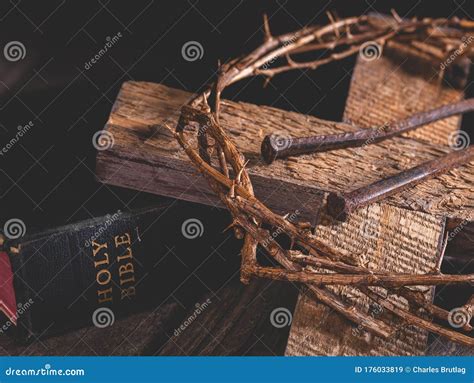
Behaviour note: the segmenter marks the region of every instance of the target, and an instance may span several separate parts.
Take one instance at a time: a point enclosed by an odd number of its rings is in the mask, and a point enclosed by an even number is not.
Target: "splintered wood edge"
[[[448,152],[450,148],[402,137],[361,148],[339,150],[332,152],[294,157],[276,162],[269,166],[261,162],[259,154],[260,137],[283,126],[297,135],[306,135],[312,132],[327,133],[355,129],[350,124],[336,123],[264,106],[223,101],[221,122],[249,160],[248,171],[255,186],[257,196],[263,200],[269,197],[269,207],[276,208],[289,197],[296,198],[296,204],[290,203],[281,210],[293,211],[303,204],[310,215],[316,216],[321,206],[322,196],[330,191],[340,191],[358,187],[426,161]],[[185,179],[196,173],[186,156],[162,125],[166,123],[171,126],[175,125],[181,107],[193,94],[152,83],[128,82],[123,85],[106,127],[107,131],[113,135],[115,143],[111,148],[99,152],[97,159],[97,176],[99,181],[212,205],[218,202],[204,181],[198,183],[201,196],[174,193],[172,188],[160,184],[174,178],[176,182],[171,182],[177,189],[190,187]],[[386,199],[384,203],[410,210],[420,211],[453,219],[471,221],[474,214],[474,193],[470,193],[474,186],[474,162],[434,179],[421,183],[412,189]],[[163,175],[159,168],[166,170],[166,178],[162,180]],[[135,164],[146,177],[134,169]]]
[[[369,268],[388,270],[399,272],[429,272],[439,268],[444,240],[445,222],[444,218],[393,207],[386,204],[373,204],[352,214],[346,223],[336,226],[323,223],[330,218],[323,215],[322,220],[323,224],[318,228],[317,236],[336,248],[360,255],[361,261],[366,262]],[[409,355],[424,354],[429,333],[406,324],[395,337],[385,340],[379,337],[369,336],[326,306],[316,301],[306,294],[300,294],[294,315],[286,355]],[[375,121],[382,123],[388,114],[398,113],[398,117],[404,117],[403,112],[397,109],[376,113],[382,99],[366,91],[371,88],[368,83],[387,71],[392,71],[391,63],[383,59],[371,64],[359,60],[354,72],[344,117],[370,126]],[[369,310],[368,299],[352,288],[348,287],[333,288],[351,302]],[[403,82],[397,81],[386,89],[386,97],[391,97],[403,86]],[[457,129],[456,122],[452,121],[445,126],[445,132]],[[367,103],[373,106],[375,113],[365,113]],[[429,140],[431,127],[426,132],[420,138]],[[434,288],[426,294],[427,299],[432,299]],[[411,86],[407,84],[408,90],[411,91]]]

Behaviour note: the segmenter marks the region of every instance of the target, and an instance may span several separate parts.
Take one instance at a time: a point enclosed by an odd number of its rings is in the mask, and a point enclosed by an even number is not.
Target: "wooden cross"
[[[269,207],[282,214],[300,211],[302,219],[308,219],[317,226],[316,237],[340,251],[358,255],[370,268],[402,273],[426,273],[439,269],[446,225],[469,225],[474,219],[474,164],[467,165],[425,182],[410,190],[359,210],[343,223],[332,220],[325,212],[325,197],[328,192],[351,190],[454,150],[448,146],[449,138],[459,129],[460,117],[453,117],[432,124],[401,137],[365,147],[289,158],[266,165],[259,156],[261,138],[272,132],[280,131],[282,135],[303,136],[347,131],[355,128],[346,122],[364,126],[382,125],[420,111],[459,100],[463,97],[463,91],[438,84],[433,62],[391,42],[381,58],[370,62],[359,59],[355,68],[344,116],[345,123],[335,123],[304,115],[268,107],[228,101],[223,102],[220,121],[249,162],[248,169],[257,197]],[[210,205],[219,205],[218,200],[205,181],[194,169],[185,154],[163,125],[175,126],[181,108],[193,95],[189,93],[157,84],[138,82],[124,83],[105,129],[114,137],[114,146],[99,152],[97,160],[97,177],[101,182]],[[425,353],[428,332],[401,323],[397,336],[386,340],[374,336],[370,339],[354,325],[309,295],[301,293],[296,308],[286,354],[291,355],[416,355]],[[369,302],[350,288],[332,287],[334,292],[370,312]],[[432,299],[432,289],[424,292],[427,299]],[[419,73],[409,72],[416,67]]]

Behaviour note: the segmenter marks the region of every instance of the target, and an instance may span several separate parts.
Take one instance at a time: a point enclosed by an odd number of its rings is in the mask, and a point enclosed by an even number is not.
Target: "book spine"
[[[91,324],[101,328],[113,324],[116,315],[121,315],[138,309],[152,300],[150,294],[154,285],[160,291],[160,270],[154,268],[164,253],[160,236],[160,227],[164,224],[156,222],[156,218],[163,209],[159,208],[136,214],[118,212],[98,220],[87,221],[22,241],[9,247],[15,251],[8,251],[14,278],[16,304],[19,309],[24,308],[18,315],[18,322],[15,331],[19,337],[26,338],[59,332],[65,329]],[[155,298],[161,298],[159,292]]]

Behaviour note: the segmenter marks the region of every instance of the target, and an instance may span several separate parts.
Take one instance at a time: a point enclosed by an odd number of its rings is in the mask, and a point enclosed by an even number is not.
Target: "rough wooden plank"
[[[289,314],[293,311],[297,296],[297,288],[293,285],[282,282],[263,280],[252,280],[249,285],[244,285],[237,278],[219,290],[203,298],[201,302],[208,302],[205,307],[201,303],[198,311],[195,306],[184,316],[183,321],[174,332],[169,334],[169,339],[158,352],[159,355],[264,355],[272,356],[283,355],[287,341],[291,317],[288,315],[288,324],[277,328],[272,323],[272,312],[281,312],[286,309]]]
[[[225,101],[222,110],[222,122],[249,160],[249,170],[258,195],[272,207],[284,204],[290,194],[300,200],[298,209],[306,203],[308,193],[320,204],[322,195],[327,191],[338,191],[361,186],[388,174],[392,174],[447,152],[449,148],[409,138],[398,138],[368,147],[291,158],[285,161],[277,161],[270,166],[264,165],[259,159],[259,137],[274,131],[295,135],[321,134],[353,130],[354,126],[323,121],[313,117],[266,107]],[[443,216],[465,219],[471,216],[474,206],[472,191],[474,166],[470,164],[447,175],[436,178],[419,186],[408,194],[393,197],[381,204],[376,204],[357,213],[345,224],[333,223],[323,213],[318,233],[319,237],[333,245],[337,238],[346,238],[339,245],[342,251],[371,254],[372,268],[382,268],[388,265],[394,270],[409,271],[425,272],[436,265],[444,223]],[[115,137],[115,146],[98,155],[97,172],[100,181],[213,205],[217,201],[203,180],[199,178],[176,143],[162,127],[163,123],[175,124],[181,106],[192,95],[156,84],[138,83],[126,83],[122,89],[106,128]],[[366,348],[375,353],[410,354],[422,353],[426,344],[426,333],[407,328],[391,343],[379,343],[378,348],[373,345]],[[358,235],[361,225],[372,235],[365,241]],[[396,260],[395,264],[386,263],[391,256]],[[292,203],[286,205],[289,211],[295,209]],[[293,188],[289,194],[286,190],[291,184]],[[355,352],[356,348],[342,352]],[[290,342],[287,354],[291,353]],[[357,348],[359,354],[365,353]],[[298,343],[305,342],[303,337]],[[411,263],[411,268],[405,269]]]
[[[386,205],[382,206],[372,205],[350,217],[349,221],[339,225],[334,225],[324,216],[318,227],[318,237],[327,243],[339,249],[356,255],[372,269],[404,273],[408,272],[423,273],[432,271],[437,265],[440,253],[439,245],[443,237],[444,227],[443,220],[424,213],[414,212]],[[401,326],[400,330],[392,339],[384,340],[375,336],[371,337],[335,312],[305,293],[301,294],[296,308],[287,348],[286,355],[409,355],[420,354],[425,351],[428,334],[412,326],[404,325],[390,315],[373,308],[367,298],[362,298],[358,291],[349,287],[330,288],[342,295],[344,299],[379,318],[388,320]],[[427,293],[427,299],[431,299],[431,288]]]
[[[166,333],[171,331],[181,319],[183,313],[177,303],[163,304],[156,309],[134,314],[124,318],[117,319],[112,326],[104,328],[89,327],[67,332],[65,334],[35,341],[25,345],[18,344],[14,339],[4,335],[0,335],[0,356],[33,356],[37,355],[44,356],[50,355],[63,356],[86,355],[90,356],[99,355],[103,356],[138,355],[149,354],[151,346],[160,339],[164,342],[167,338]]]
[[[439,266],[440,245],[444,232],[443,219],[393,207],[372,205],[350,217],[349,222],[336,226],[323,216],[317,235],[332,245],[354,253],[371,268],[375,270],[422,273],[432,271]],[[404,325],[390,315],[371,305],[369,300],[361,295],[357,290],[349,287],[333,289],[346,299],[375,316],[387,319],[401,326],[395,337],[385,340],[375,336],[370,336],[354,326],[338,314],[306,294],[300,294],[286,351],[286,355],[423,355],[427,349],[428,332]],[[426,98],[420,97],[402,101],[419,89],[434,90],[432,82],[428,79],[412,75],[403,70],[399,61],[383,57],[370,63],[359,59],[355,68],[345,111],[344,119],[363,126],[382,125],[387,122],[404,117],[419,110],[425,110],[437,103],[441,104],[459,99],[463,96],[462,92],[451,89],[437,89],[435,101],[431,95]],[[421,141],[435,141],[446,144],[448,135],[459,128],[459,117],[454,117],[424,128],[411,137]],[[427,191],[418,188],[408,193],[418,197]],[[432,299],[433,290],[426,290],[426,299]],[[405,305],[404,301],[396,299],[397,303]],[[414,157],[419,152],[411,152]]]
[[[340,191],[358,187],[413,166],[447,152],[449,148],[405,138],[396,138],[358,149],[348,149],[325,153],[292,157],[284,161],[275,161],[270,167],[262,162],[259,155],[260,138],[273,131],[300,136],[311,134],[322,134],[353,130],[353,125],[329,122],[312,117],[268,107],[228,101],[223,101],[222,122],[249,161],[248,167],[257,195],[271,207],[285,212],[320,207],[323,194],[328,191]],[[170,126],[175,125],[181,107],[192,95],[188,93],[157,84],[133,82],[124,83],[105,129],[113,135],[115,143],[110,149],[99,152],[97,163],[97,178],[103,182],[211,205],[218,202],[205,181],[198,177],[185,154],[162,125],[167,122]],[[420,184],[410,194],[394,196],[383,202],[399,207],[462,219],[474,216],[474,162],[444,175]]]
[[[445,79],[442,87],[440,87],[439,64],[415,54],[407,47],[391,42],[384,52],[383,56],[373,62],[356,65],[353,74],[353,84],[365,81],[365,86],[353,87],[349,94],[343,119],[348,122],[352,121],[363,127],[369,127],[375,125],[381,126],[396,119],[402,119],[412,114],[458,101],[464,98],[463,92],[456,88],[450,79]],[[461,119],[457,116],[449,118],[432,123],[404,135],[419,140],[444,146],[449,146],[449,136],[459,129]]]

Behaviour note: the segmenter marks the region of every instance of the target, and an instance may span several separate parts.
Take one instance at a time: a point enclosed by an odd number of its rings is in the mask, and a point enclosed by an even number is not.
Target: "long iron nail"
[[[327,201],[328,205],[328,213],[334,218],[341,221],[345,221],[350,213],[357,209],[385,198],[407,188],[412,187],[420,182],[446,172],[452,169],[474,160],[474,146],[470,146],[465,149],[453,152],[410,169],[347,193],[330,193]]]
[[[296,138],[288,136],[273,134],[267,135],[262,142],[261,147],[261,154],[265,161],[270,164],[276,159],[295,155],[320,152],[337,149],[352,147],[358,147],[376,143],[412,130],[429,123],[455,115],[464,113],[474,111],[474,98],[470,98],[459,102],[450,104],[428,111],[415,114],[403,120],[377,127],[365,129],[360,129],[356,131],[343,133]]]

